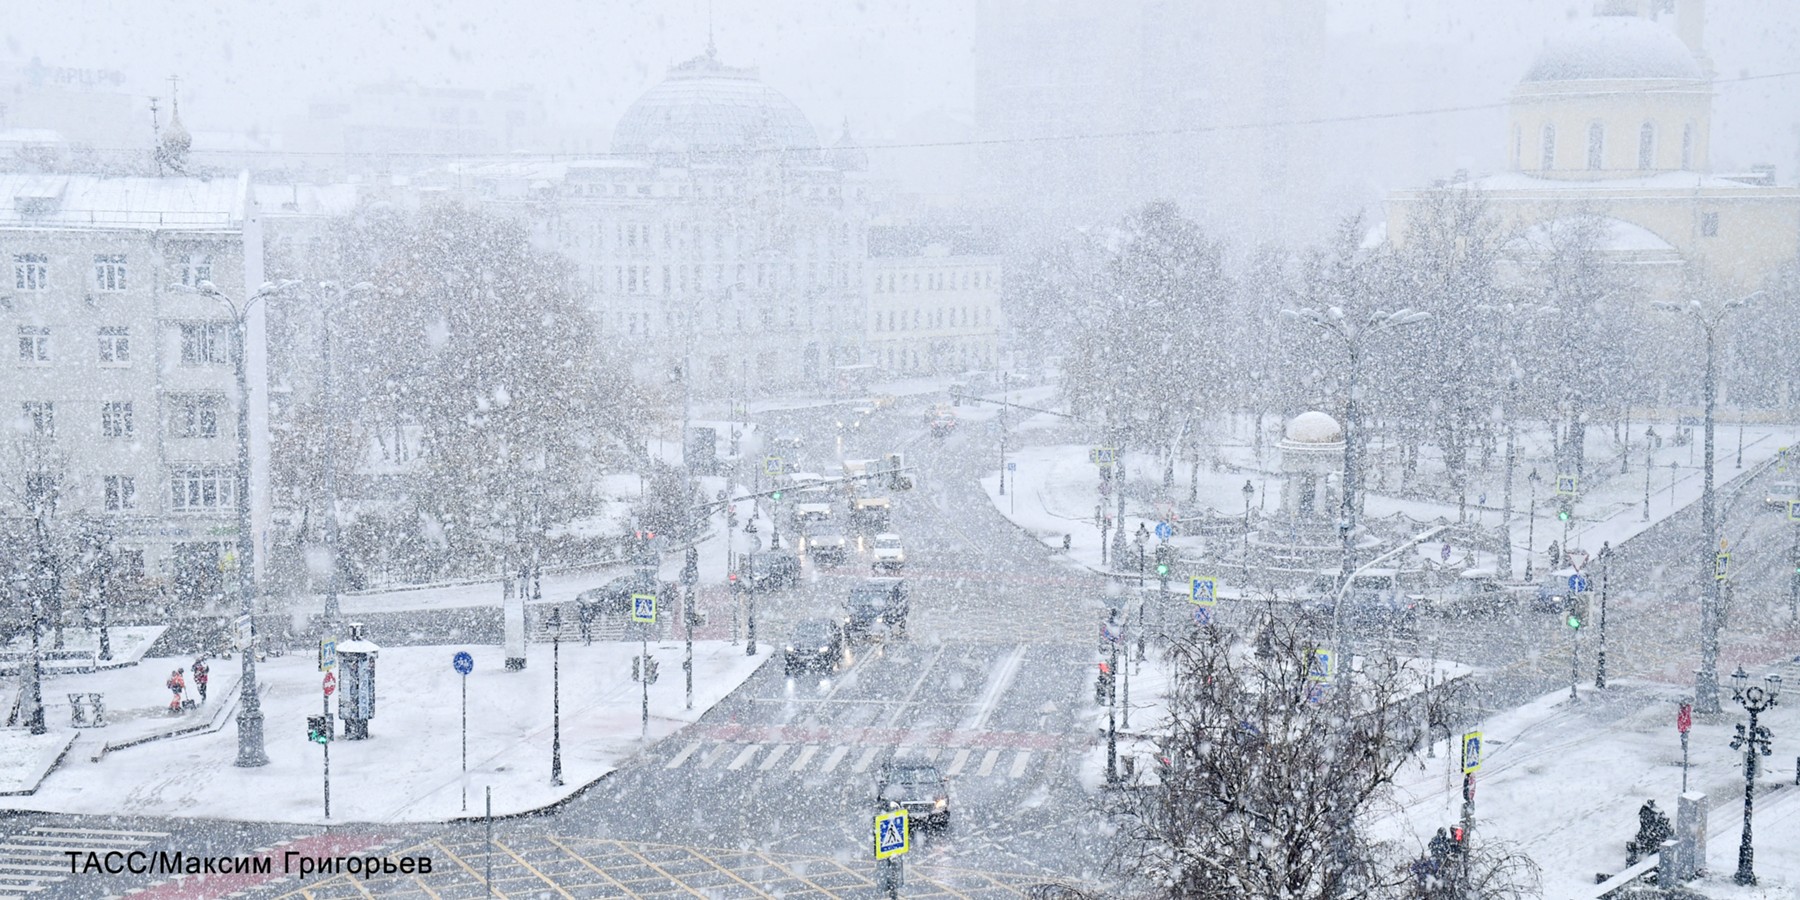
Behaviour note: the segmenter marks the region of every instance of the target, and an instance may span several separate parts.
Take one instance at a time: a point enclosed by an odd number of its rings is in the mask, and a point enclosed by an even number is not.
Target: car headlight
[[[938,797],[935,801],[935,808],[938,810],[944,810],[947,806],[947,797]]]
[[[796,648],[791,645],[786,646],[786,652],[791,653],[795,652]]]
[[[827,646],[822,646],[818,648],[818,652],[823,653],[828,652],[830,648],[827,644]]]

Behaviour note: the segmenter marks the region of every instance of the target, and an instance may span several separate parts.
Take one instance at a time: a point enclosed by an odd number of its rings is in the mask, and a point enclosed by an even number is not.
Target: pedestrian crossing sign
[[[875,856],[878,861],[905,854],[910,851],[910,832],[907,811],[903,808],[879,814],[875,817]]]
[[[783,462],[780,457],[772,456],[766,456],[764,462],[764,473],[771,476],[779,476],[782,472]]]
[[[637,623],[644,623],[649,624],[656,622],[657,604],[657,597],[652,594],[633,594],[632,599],[632,622]]]
[[[1578,477],[1574,475],[1561,474],[1557,476],[1556,489],[1556,493],[1562,496],[1575,495],[1578,491]]]
[[[1480,769],[1482,760],[1482,733],[1478,731],[1465,733],[1462,737],[1462,770],[1464,774],[1472,774]]]
[[[1793,522],[1800,523],[1800,501],[1790,501],[1788,505],[1788,521]]]
[[[1331,681],[1335,672],[1335,656],[1334,651],[1321,648],[1315,648],[1310,655],[1307,679],[1313,682],[1322,683]]]
[[[1192,577],[1191,582],[1191,603],[1199,606],[1210,607],[1217,605],[1216,579],[1209,577]]]

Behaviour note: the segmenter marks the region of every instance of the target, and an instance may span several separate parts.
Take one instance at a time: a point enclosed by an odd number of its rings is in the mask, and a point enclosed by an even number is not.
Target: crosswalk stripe
[[[702,741],[693,741],[686,746],[683,750],[669,761],[664,768],[668,769],[673,769],[678,768],[697,750],[702,746]]]
[[[746,764],[760,750],[762,745],[758,744],[749,744],[744,749],[726,768],[731,771],[736,771]]]
[[[811,744],[804,746],[794,763],[790,766],[790,771],[797,772],[801,771],[811,760],[815,756],[819,749],[819,745]]]
[[[952,760],[947,770],[946,774],[950,776],[955,776],[960,775],[971,753],[970,748],[964,748],[957,751]]]
[[[788,744],[781,744],[776,746],[772,752],[768,755],[758,767],[760,771],[767,771],[773,768],[792,746]]]
[[[849,747],[840,745],[834,748],[832,753],[828,756],[821,768],[821,774],[831,774],[847,754]]]
[[[1031,751],[1025,751],[1021,750],[1016,752],[1013,764],[1010,769],[1008,777],[1016,779],[1022,777],[1026,769],[1032,754]]]
[[[160,838],[167,837],[169,833],[82,828],[63,828],[44,826],[32,828],[33,833],[58,833],[76,835],[95,835],[126,836],[138,838]]]
[[[712,769],[716,764],[731,748],[732,744],[726,743],[717,746],[705,756],[699,766],[701,769]]]
[[[992,772],[994,765],[998,758],[1000,750],[996,749],[989,749],[984,755],[977,771],[978,775],[984,777],[989,776]]]
[[[866,772],[881,749],[877,747],[869,747],[864,752],[853,767],[852,771],[859,774]]]

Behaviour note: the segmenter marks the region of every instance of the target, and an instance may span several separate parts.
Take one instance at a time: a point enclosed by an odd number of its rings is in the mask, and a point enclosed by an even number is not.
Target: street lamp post
[[[1527,561],[1526,565],[1525,578],[1528,583],[1532,580],[1535,555],[1535,490],[1541,479],[1537,470],[1533,468],[1527,477],[1529,488],[1529,495],[1527,515],[1528,521]]]
[[[30,612],[31,642],[30,656],[25,665],[22,706],[26,724],[31,734],[40,735],[46,733],[46,727],[41,684],[41,606],[38,595],[28,575],[22,570],[15,570],[13,581],[15,598],[28,600]]]
[[[1602,689],[1606,688],[1607,616],[1608,584],[1611,558],[1613,554],[1609,542],[1604,542],[1596,558],[1601,566],[1599,637],[1596,664],[1596,688]]]
[[[1713,556],[1719,544],[1719,527],[1715,505],[1714,468],[1715,445],[1714,434],[1717,385],[1716,354],[1717,333],[1727,314],[1746,306],[1757,294],[1707,305],[1696,299],[1686,304],[1654,303],[1653,307],[1663,311],[1689,313],[1704,332],[1706,351],[1703,385],[1704,409],[1704,460],[1702,510],[1703,551],[1700,562],[1705,593],[1702,598],[1700,635],[1701,665],[1696,674],[1696,709],[1704,713],[1720,712],[1717,669],[1718,641],[1722,620],[1722,601],[1719,579],[1714,577]]]
[[[1736,727],[1736,735],[1730,743],[1732,750],[1743,750],[1745,758],[1744,776],[1745,780],[1744,823],[1738,857],[1738,867],[1733,879],[1738,885],[1752,885],[1758,883],[1753,869],[1752,821],[1754,798],[1754,779],[1758,765],[1758,753],[1765,757],[1771,755],[1770,740],[1772,736],[1768,728],[1758,724],[1758,715],[1777,705],[1783,678],[1775,673],[1765,676],[1765,686],[1748,686],[1749,676],[1740,665],[1731,677],[1733,698],[1748,712],[1748,725],[1740,723]]]
[[[324,530],[328,564],[323,612],[323,621],[329,629],[342,619],[338,582],[339,570],[338,555],[340,524],[338,514],[338,494],[336,456],[337,425],[339,412],[335,387],[331,337],[334,316],[351,293],[372,290],[372,284],[363,282],[346,289],[334,282],[322,282],[319,287],[324,291],[336,291],[336,300],[323,306],[320,333],[321,389],[326,417],[326,429],[323,459],[323,487],[326,498]]]
[[[553,732],[551,774],[551,786],[563,786],[560,733],[560,630],[561,626],[560,603],[552,609],[549,624],[552,630],[553,646]]]
[[[1645,433],[1646,473],[1646,486],[1642,521],[1649,521],[1650,517],[1651,477],[1653,473],[1652,457],[1651,457],[1653,445],[1656,435],[1653,426],[1647,428]]]
[[[1251,501],[1255,490],[1251,481],[1247,479],[1242,489],[1245,505],[1242,540],[1243,548],[1242,578],[1245,586],[1240,591],[1248,587],[1248,572],[1249,550],[1248,538],[1250,530]]]
[[[235,764],[240,767],[260,767],[268,764],[263,732],[263,717],[256,679],[256,645],[255,602],[257,587],[254,569],[254,540],[251,532],[249,422],[248,418],[249,394],[247,361],[248,317],[254,304],[289,288],[294,282],[264,285],[240,304],[234,302],[207,280],[197,286],[171,285],[171,291],[203,294],[219,302],[231,314],[234,326],[233,359],[237,391],[237,458],[235,488],[240,617],[245,621],[249,639],[242,653],[242,675],[240,681],[240,710],[238,716],[238,757]]]

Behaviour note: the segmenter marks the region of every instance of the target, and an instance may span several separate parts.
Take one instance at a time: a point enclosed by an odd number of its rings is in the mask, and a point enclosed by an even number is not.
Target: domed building
[[[868,211],[863,162],[853,153],[825,152],[811,122],[795,104],[750,69],[725,66],[710,46],[705,54],[673,67],[630,105],[613,129],[609,156],[564,162],[473,163],[448,167],[447,184],[489,209],[525,219],[537,243],[574,260],[603,328],[621,342],[645,381],[663,384],[681,372],[697,396],[723,397],[832,387],[843,370],[861,364],[865,334]]]
[[[1283,477],[1281,496],[1281,514],[1291,522],[1304,523],[1334,522],[1341,499],[1345,439],[1342,427],[1335,418],[1321,411],[1307,411],[1296,416],[1288,422],[1277,448],[1280,453],[1280,471]]]
[[[1645,299],[1664,297],[1679,289],[1687,267],[1699,265],[1728,286],[1753,290],[1800,249],[1800,190],[1779,184],[1770,168],[1736,175],[1712,172],[1712,68],[1704,52],[1704,0],[1678,0],[1674,17],[1655,18],[1650,0],[1601,0],[1590,17],[1575,20],[1549,35],[1510,96],[1506,151],[1509,171],[1450,184],[1484,192],[1508,231],[1524,234],[1514,250],[1525,259],[1545,251],[1566,218],[1586,212],[1603,215],[1602,246],[1611,260],[1644,275]],[[1406,190],[1390,197],[1385,234],[1397,245],[1406,242],[1409,219],[1426,192]]]

